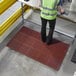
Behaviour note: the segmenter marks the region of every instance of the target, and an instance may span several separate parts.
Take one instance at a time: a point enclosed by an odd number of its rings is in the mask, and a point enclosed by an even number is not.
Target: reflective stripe
[[[42,12],[42,14],[49,16],[54,16],[58,13],[53,14],[49,14],[49,13]]]
[[[51,10],[56,10],[56,8],[51,9],[51,8],[46,7],[42,7],[43,9],[51,11],[49,10],[53,11]]]
[[[53,8],[52,9],[47,7],[42,6],[42,0],[41,1],[41,5],[43,9],[51,11],[49,10],[53,11],[51,10],[56,10],[57,9],[56,6],[58,2],[58,0],[55,0],[55,3]]]

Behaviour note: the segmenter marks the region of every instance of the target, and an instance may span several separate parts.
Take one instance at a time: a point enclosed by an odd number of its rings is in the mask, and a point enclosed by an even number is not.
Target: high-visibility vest
[[[57,6],[59,2],[59,0],[41,0],[41,17],[45,19],[50,20],[56,19],[57,13]]]

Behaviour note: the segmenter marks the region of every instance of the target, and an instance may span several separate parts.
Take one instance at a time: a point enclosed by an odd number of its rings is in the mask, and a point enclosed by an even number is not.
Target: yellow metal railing
[[[0,25],[0,37],[13,23],[21,16],[22,12],[21,8],[20,8],[14,12],[9,18]],[[25,5],[24,8],[24,10],[28,9],[28,6]]]
[[[0,0],[0,15],[6,10],[13,4],[18,0]]]

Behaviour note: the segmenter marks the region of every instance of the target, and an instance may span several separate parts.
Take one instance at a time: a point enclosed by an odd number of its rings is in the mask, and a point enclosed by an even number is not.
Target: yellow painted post
[[[22,12],[21,8],[20,8],[15,12],[5,21],[0,25],[0,37],[13,23],[21,16]],[[24,8],[24,10],[28,9],[28,6],[25,5]]]
[[[13,4],[18,0],[0,0],[0,15],[6,10]]]

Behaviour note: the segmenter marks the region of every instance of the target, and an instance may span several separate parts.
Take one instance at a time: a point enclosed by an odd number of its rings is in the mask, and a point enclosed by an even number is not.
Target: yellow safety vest
[[[59,0],[41,0],[41,17],[48,20],[52,20],[56,18],[57,14],[57,6],[59,2]]]

